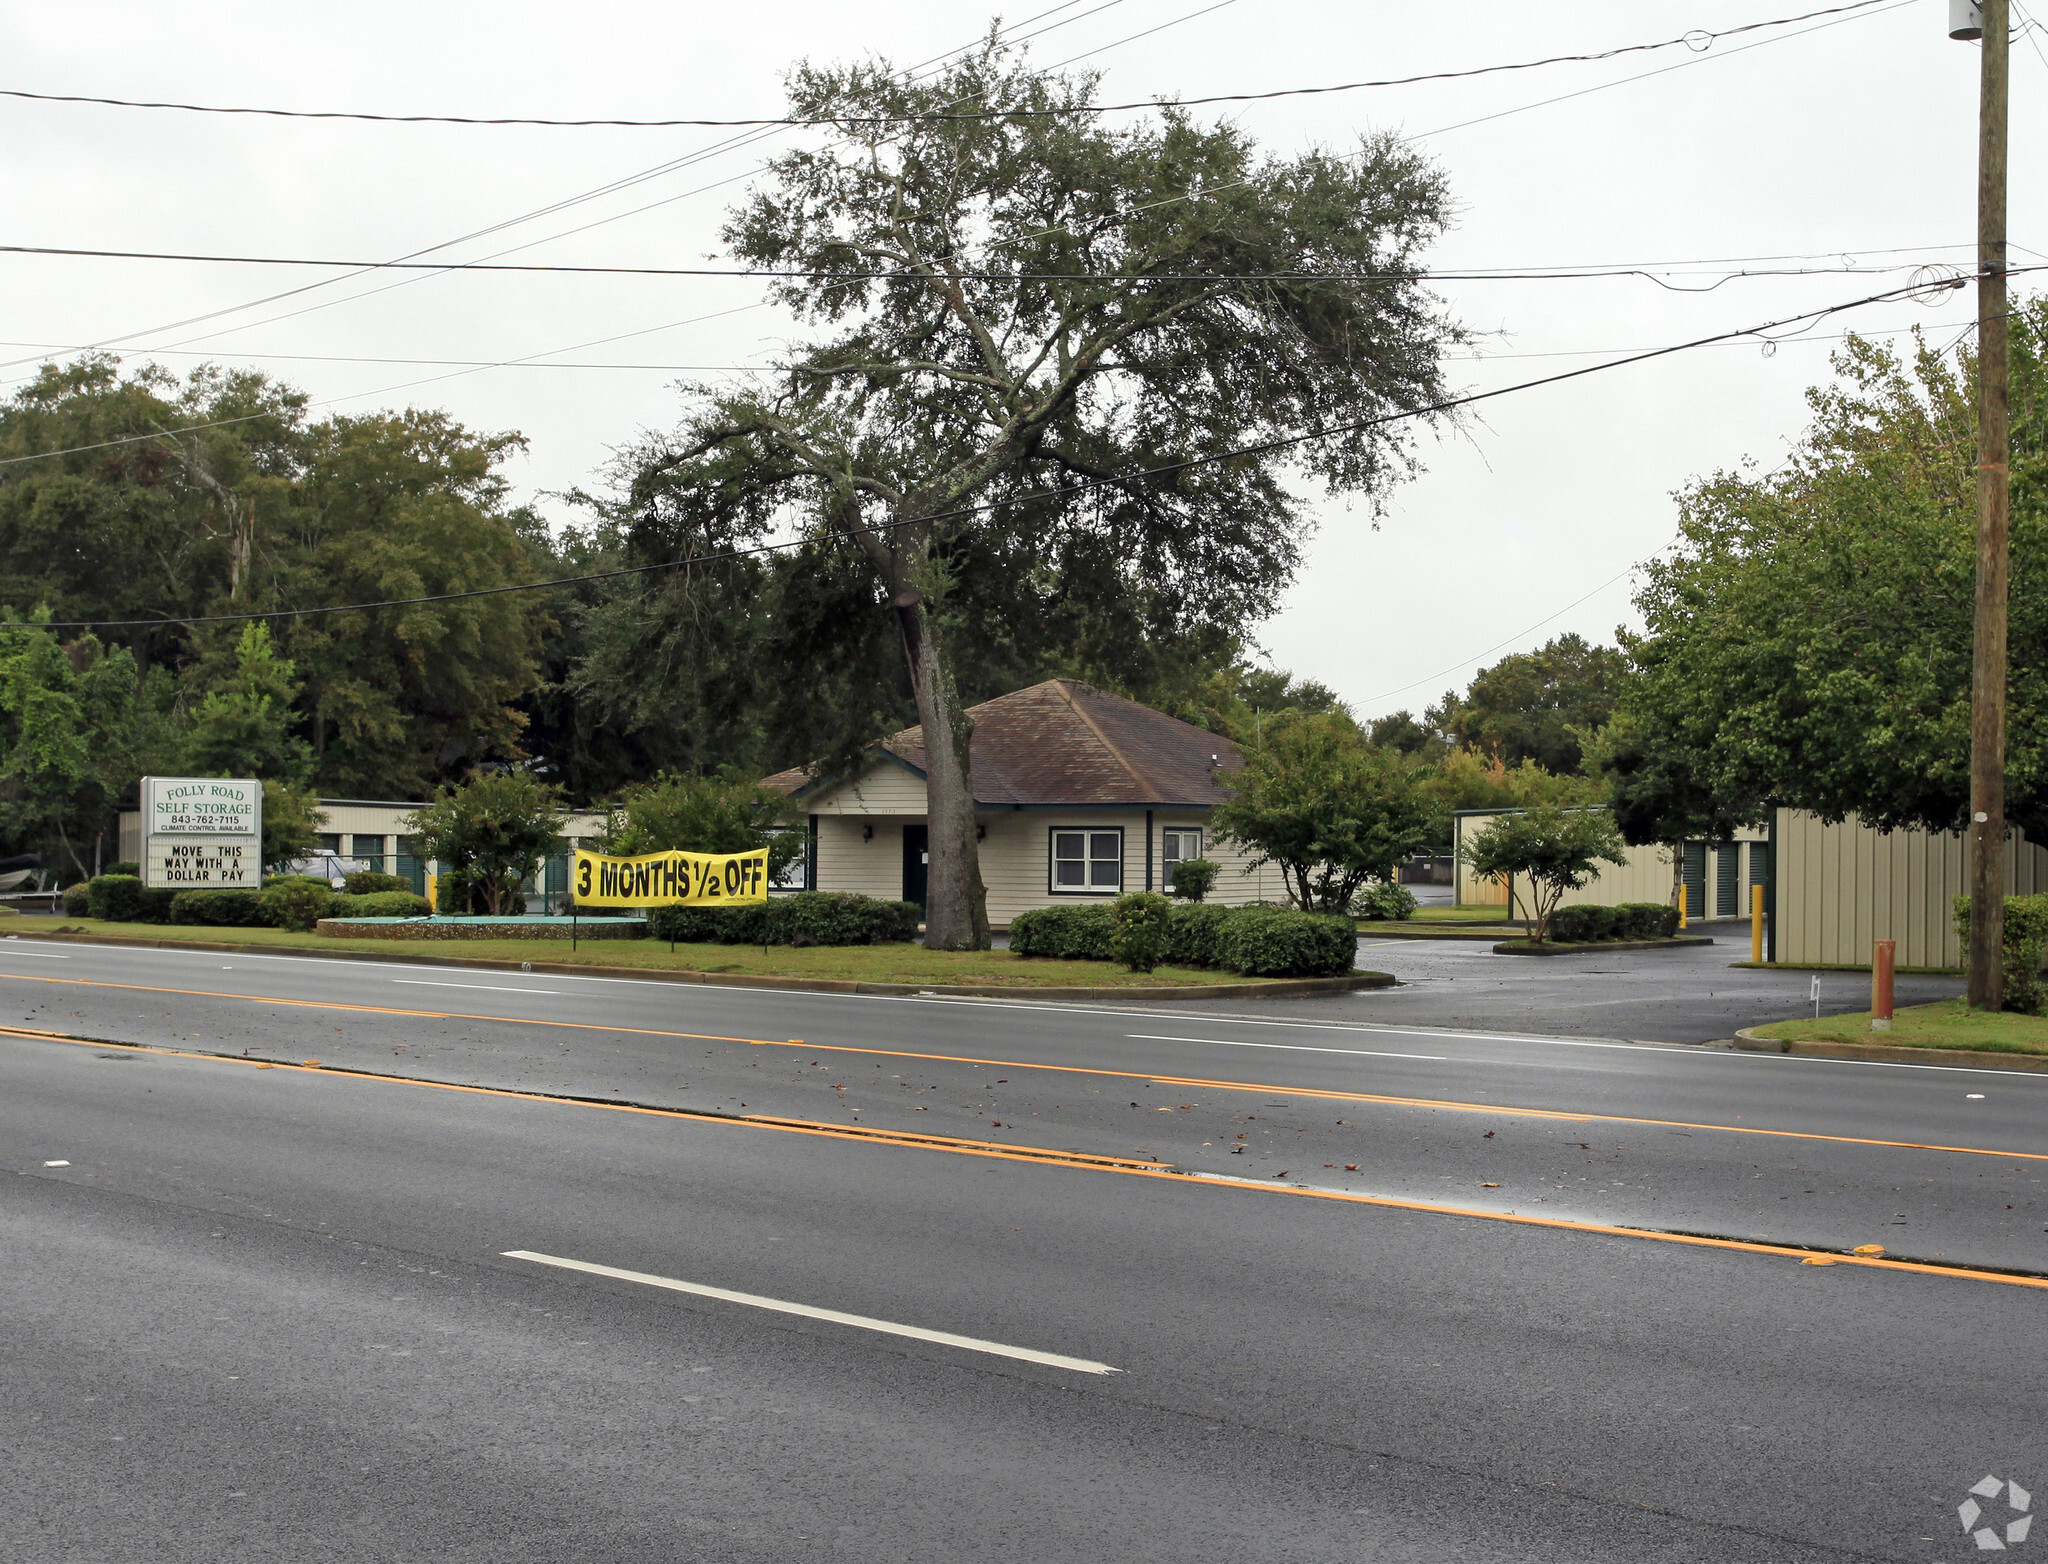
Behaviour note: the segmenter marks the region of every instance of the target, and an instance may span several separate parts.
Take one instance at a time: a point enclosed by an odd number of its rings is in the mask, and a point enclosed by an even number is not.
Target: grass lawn
[[[655,939],[584,941],[573,952],[567,939],[432,940],[342,939],[263,928],[110,923],[86,919],[26,919],[6,922],[6,930],[27,937],[56,928],[154,941],[188,940],[294,949],[344,950],[437,959],[470,958],[907,984],[995,984],[1021,987],[1074,986],[1158,987],[1258,982],[1229,972],[1162,967],[1149,974],[1128,973],[1114,963],[1018,957],[1007,951],[957,952],[930,951],[917,944],[802,948],[683,944],[673,950]]]
[[[1873,1043],[1908,1047],[2036,1054],[2048,1054],[2048,1018],[2016,1014],[1969,1011],[1961,998],[1897,1009],[1889,1032],[1871,1032],[1869,1012],[1786,1021],[1755,1028],[1759,1036],[1780,1040]]]

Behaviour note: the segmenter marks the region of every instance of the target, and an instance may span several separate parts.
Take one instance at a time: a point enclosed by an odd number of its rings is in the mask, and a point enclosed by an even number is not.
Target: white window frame
[[[1174,866],[1191,858],[1200,858],[1204,856],[1203,841],[1203,832],[1200,827],[1166,826],[1161,828],[1161,890],[1171,891]],[[1169,840],[1176,837],[1184,839],[1192,836],[1194,843],[1194,851],[1169,857],[1167,851]]]
[[[1056,896],[1113,897],[1122,894],[1127,856],[1125,848],[1125,829],[1120,826],[1087,826],[1048,826],[1048,894]],[[1113,834],[1117,844],[1116,858],[1117,880],[1113,887],[1094,884],[1093,865],[1109,860],[1094,857],[1094,838]],[[1089,883],[1077,886],[1062,886],[1057,879],[1061,862],[1080,862]],[[1063,834],[1083,837],[1083,857],[1062,859],[1058,853],[1059,839]]]

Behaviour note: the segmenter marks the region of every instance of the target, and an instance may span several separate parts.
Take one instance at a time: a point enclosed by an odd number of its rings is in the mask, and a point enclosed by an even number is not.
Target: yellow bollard
[[[1679,916],[1678,927],[1681,932],[1688,927],[1689,887],[1681,882],[1678,903]]]
[[[1760,965],[1764,959],[1764,887],[1760,884],[1751,885],[1752,962]]]
[[[425,876],[425,895],[430,904],[430,911],[438,911],[435,905],[436,885],[437,875],[429,874]]]

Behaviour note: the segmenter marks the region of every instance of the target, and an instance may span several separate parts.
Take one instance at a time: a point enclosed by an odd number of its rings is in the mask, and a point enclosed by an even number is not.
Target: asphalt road
[[[1350,1002],[1270,1014],[807,995],[361,963],[65,946],[0,942],[0,1024],[102,1041],[0,1036],[0,1255],[0,1413],[13,1479],[0,1506],[0,1555],[27,1560],[1077,1559],[1767,1561],[1975,1557],[1954,1509],[1987,1472],[2043,1487],[2041,1289],[1993,1271],[2048,1272],[2048,1078],[1944,1068],[1890,1067],[1381,1019],[1358,1025]],[[860,1325],[507,1255],[564,1259],[866,1318]],[[1936,1269],[1802,1263],[1790,1247],[1865,1245]]]

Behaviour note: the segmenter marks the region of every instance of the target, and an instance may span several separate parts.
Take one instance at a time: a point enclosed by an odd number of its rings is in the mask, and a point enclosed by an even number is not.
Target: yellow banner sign
[[[699,854],[675,851],[631,857],[616,857],[583,851],[575,853],[574,896],[577,905],[637,907],[677,904],[702,905],[767,901],[767,848],[736,854]]]

